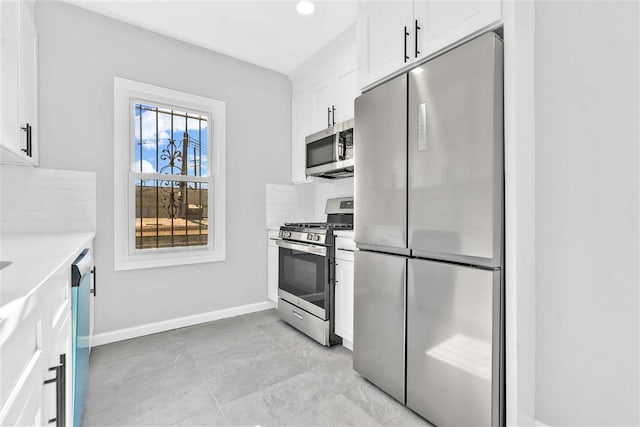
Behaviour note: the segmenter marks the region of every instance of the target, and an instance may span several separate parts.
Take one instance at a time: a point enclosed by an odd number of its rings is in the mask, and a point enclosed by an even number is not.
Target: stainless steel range
[[[325,346],[340,344],[343,340],[334,333],[335,281],[334,257],[335,251],[333,230],[353,230],[353,197],[328,199],[325,210],[327,223],[288,223],[281,227],[279,234],[280,239],[276,242],[279,247],[278,311],[282,319]]]

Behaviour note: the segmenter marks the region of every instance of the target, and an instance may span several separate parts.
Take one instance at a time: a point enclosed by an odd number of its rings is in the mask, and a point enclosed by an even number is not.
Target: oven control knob
[[[310,234],[310,232],[307,236],[307,240],[313,240],[313,234]]]
[[[286,237],[290,238],[292,234],[291,231],[287,231],[286,233]]]
[[[315,236],[314,240],[317,241],[321,240],[320,239],[320,235],[315,235]]]

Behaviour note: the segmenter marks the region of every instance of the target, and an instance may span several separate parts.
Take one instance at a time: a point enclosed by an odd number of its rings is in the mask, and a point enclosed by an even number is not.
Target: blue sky
[[[168,110],[160,108],[157,115],[158,121],[157,131],[158,141],[158,147],[156,151],[156,111],[141,110],[134,107],[135,147],[135,171],[139,172],[142,165],[142,172],[161,173],[180,173],[179,169],[172,172],[167,168],[162,172],[162,168],[168,165],[168,160],[162,160],[163,149],[167,149],[171,133],[171,117]],[[198,165],[202,161],[202,176],[208,175],[207,152],[208,145],[207,136],[207,121],[203,119],[200,134],[198,128],[199,119],[173,116],[173,137],[176,141],[178,150],[182,151],[182,143],[185,127],[190,138],[187,161],[188,170],[187,174],[193,176],[201,175],[194,168],[194,164]],[[202,155],[201,159],[196,146],[195,158],[193,150],[195,146],[193,142],[200,139],[201,134]],[[142,128],[142,151],[140,149],[141,133]],[[156,107],[146,104],[145,107]],[[173,110],[177,113],[183,114],[185,113]],[[142,127],[140,121],[142,113]]]

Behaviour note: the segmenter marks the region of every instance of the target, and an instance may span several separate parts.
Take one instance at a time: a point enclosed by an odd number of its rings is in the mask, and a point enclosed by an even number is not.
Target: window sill
[[[192,250],[158,253],[150,253],[131,255],[115,260],[115,270],[119,271],[176,266],[205,263],[220,262],[225,261],[225,256],[224,252],[211,252],[205,249],[199,250]]]

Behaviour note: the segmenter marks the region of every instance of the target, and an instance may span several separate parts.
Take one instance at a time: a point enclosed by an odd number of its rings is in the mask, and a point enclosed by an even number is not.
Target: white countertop
[[[0,237],[0,261],[11,261],[10,265],[0,270],[0,313],[3,307],[13,301],[27,296],[42,284],[62,266],[71,264],[81,250],[89,245],[95,234],[90,232],[78,233],[3,233]]]

